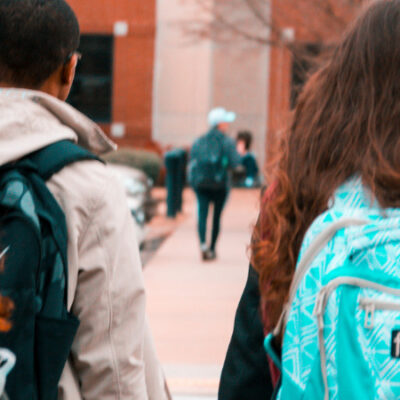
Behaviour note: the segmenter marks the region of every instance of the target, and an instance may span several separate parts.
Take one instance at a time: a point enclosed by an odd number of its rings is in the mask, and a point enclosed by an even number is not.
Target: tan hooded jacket
[[[81,321],[79,329],[60,383],[59,400],[148,400],[162,400],[166,398],[163,375],[155,354],[152,340],[145,319],[145,296],[141,264],[132,221],[126,202],[124,191],[105,165],[95,161],[81,161],[66,167],[49,180],[48,186],[64,211],[67,220],[69,273],[68,280],[68,307]],[[41,92],[18,89],[0,89],[0,165],[13,161],[54,142],[67,139],[74,141],[98,155],[113,149],[115,145],[106,137],[99,127],[69,105]]]

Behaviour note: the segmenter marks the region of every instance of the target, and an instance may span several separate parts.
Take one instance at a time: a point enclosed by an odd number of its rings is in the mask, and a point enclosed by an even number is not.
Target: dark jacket
[[[241,159],[241,163],[243,166],[245,170],[246,176],[246,178],[251,178],[256,179],[258,176],[259,172],[259,168],[254,154],[249,152],[248,151]]]
[[[258,276],[254,269],[250,267],[247,283],[241,298],[236,314],[233,334],[230,343],[222,372],[220,385],[219,389],[218,400],[266,400],[271,398],[273,391],[267,358],[263,345],[264,337],[263,328],[259,311],[260,296],[258,285]]]

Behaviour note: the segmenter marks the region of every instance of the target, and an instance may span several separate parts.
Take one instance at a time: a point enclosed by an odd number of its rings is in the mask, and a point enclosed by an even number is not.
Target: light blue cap
[[[235,121],[236,119],[236,113],[232,111],[228,111],[224,108],[222,107],[218,107],[211,110],[208,115],[208,121],[210,126],[212,127],[216,126],[221,123],[231,123]]]

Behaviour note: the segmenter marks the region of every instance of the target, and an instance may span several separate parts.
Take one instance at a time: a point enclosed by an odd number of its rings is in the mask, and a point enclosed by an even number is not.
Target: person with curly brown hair
[[[254,295],[252,317],[257,320],[255,308],[260,310],[263,326],[258,328],[259,337],[274,330],[281,316],[287,321],[283,312],[290,304],[286,304],[298,261],[311,243],[311,237],[303,241],[322,227],[323,218],[330,218],[331,222],[343,214],[361,215],[370,220],[396,215],[400,207],[400,48],[400,0],[370,2],[368,7],[349,29],[329,59],[310,77],[300,96],[289,128],[282,136],[275,162],[270,164],[266,178],[267,182],[273,182],[261,206],[260,218],[254,233],[252,248],[252,263],[259,276],[260,300]],[[291,339],[300,345],[294,349],[292,360],[288,354],[284,361],[298,367],[290,377],[284,369],[285,393],[304,390],[307,382],[298,376],[308,377],[309,370],[296,357],[307,357],[308,347],[301,341],[306,332],[296,330],[295,320],[291,320]],[[246,376],[265,376],[265,383],[253,399],[269,398],[272,394],[269,385],[271,377],[260,362],[252,372],[245,370]],[[336,398],[333,389],[336,384],[331,376],[328,385],[326,375],[322,375],[319,382],[312,381],[308,388],[317,391],[325,385],[325,397],[323,392],[317,398]],[[365,385],[355,378],[353,386],[340,387],[341,393],[351,393],[355,398],[366,391],[372,395],[381,388]],[[245,364],[246,345],[248,355],[261,354],[260,340],[253,342],[242,340],[240,353]],[[319,270],[321,280],[329,269],[329,259],[344,255],[339,252],[325,250]],[[308,300],[296,292],[299,308],[294,311],[299,318],[313,315],[301,301]],[[236,393],[246,393],[246,388],[239,383],[229,395],[221,396],[219,400],[238,399]],[[314,279],[301,286],[304,295],[320,284]],[[274,346],[279,354],[284,332],[276,330]],[[237,367],[229,371],[240,381],[242,371]],[[346,239],[349,231],[345,230],[338,237]],[[325,360],[333,369],[334,359]],[[398,398],[377,395],[370,398]],[[390,347],[385,351],[385,357],[390,357]],[[300,398],[286,397],[280,391],[278,398]],[[277,385],[277,376],[273,373],[273,382]],[[394,276],[399,270],[393,269]]]
[[[302,245],[304,249],[311,243],[311,238],[323,225],[322,213],[334,222],[341,215],[361,215],[367,221],[373,218],[375,212],[379,215],[391,215],[389,210],[400,208],[400,50],[398,44],[400,40],[400,0],[375,1],[352,25],[332,55],[309,80],[301,93],[290,127],[282,138],[277,162],[268,169],[267,181],[275,183],[273,193],[261,208],[261,224],[257,227],[253,249],[253,264],[260,276],[261,300],[265,331],[269,332],[277,325],[286,303]],[[283,386],[295,385],[285,369]],[[321,278],[330,271],[328,261],[319,271]],[[301,286],[302,296],[313,298],[306,287]],[[312,230],[304,244],[304,238],[312,225]],[[306,372],[301,369],[301,361],[298,373],[307,376]],[[326,375],[322,375],[325,383],[327,393]],[[302,305],[302,310],[308,313],[306,306]],[[279,342],[282,336],[274,338]]]

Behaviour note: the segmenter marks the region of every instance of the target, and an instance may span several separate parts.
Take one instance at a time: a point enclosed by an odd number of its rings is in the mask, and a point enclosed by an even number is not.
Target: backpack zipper
[[[366,288],[382,292],[391,295],[400,297],[400,289],[396,289],[373,282],[365,279],[354,277],[340,277],[335,279],[334,279],[321,289],[317,297],[314,311],[314,315],[316,316],[318,328],[318,337],[321,362],[321,369],[325,390],[324,400],[329,400],[329,390],[327,376],[327,358],[324,337],[324,313],[329,299],[334,290],[343,285],[353,286],[361,288]],[[376,309],[376,305],[370,305],[368,319],[367,323],[371,323],[370,319]],[[377,302],[378,306],[383,306],[383,302]]]
[[[365,311],[365,315],[364,326],[367,329],[374,329],[374,315],[376,310],[400,311],[400,303],[380,301],[374,299],[362,298],[359,303],[359,307]]]

